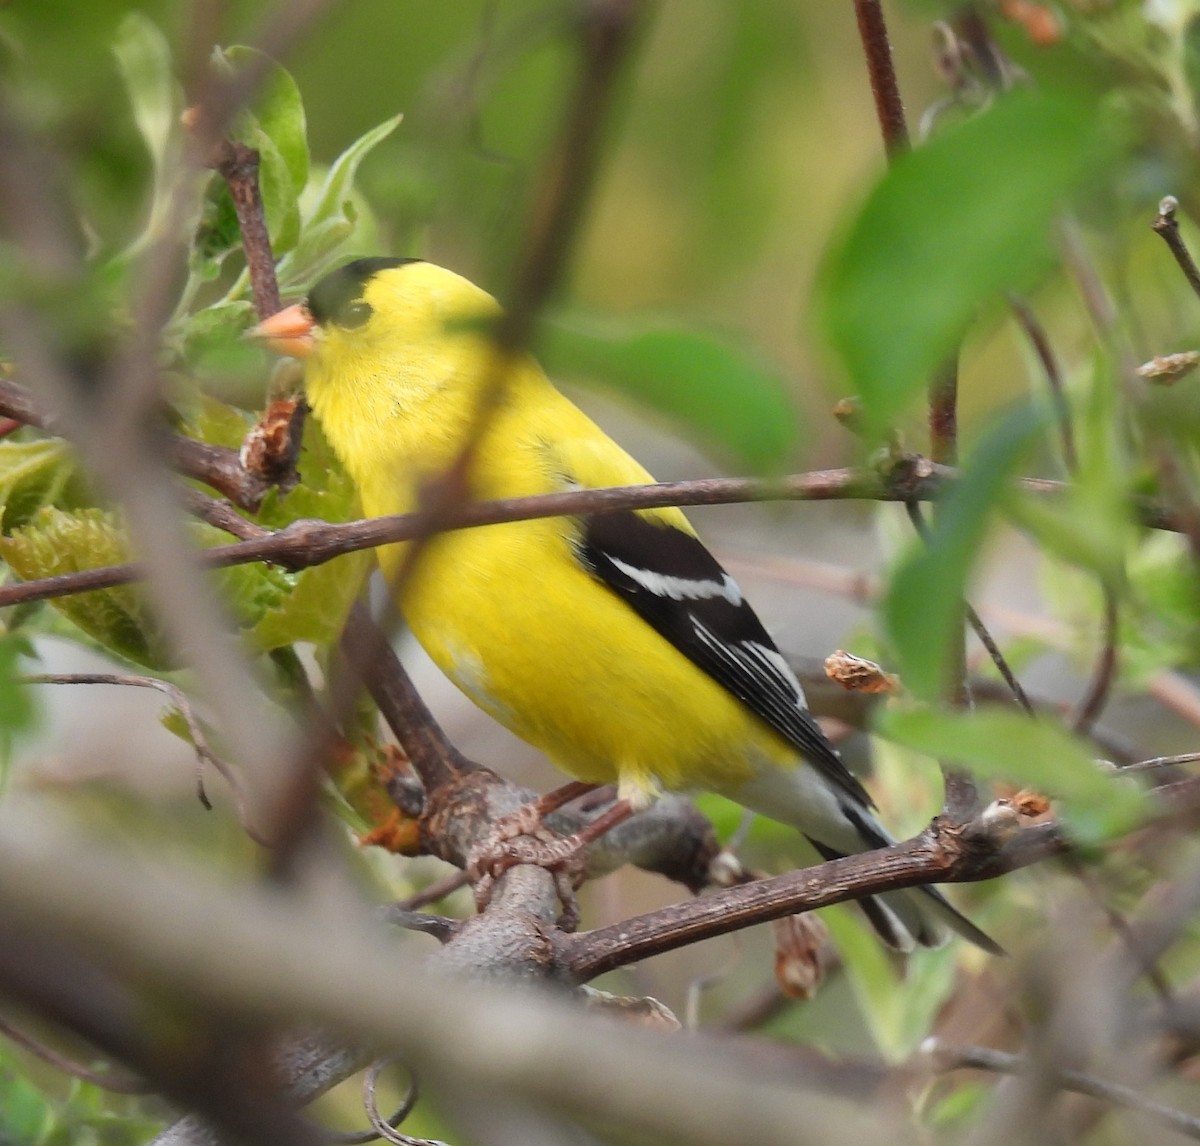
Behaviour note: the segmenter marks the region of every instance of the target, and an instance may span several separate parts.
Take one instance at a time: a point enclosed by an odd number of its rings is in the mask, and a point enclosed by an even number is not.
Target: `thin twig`
[[[1027,715],[1035,716],[1035,707],[1004,656],[998,645],[975,609],[968,602],[965,606],[966,619],[1016,700]]]
[[[1061,1088],[1104,1101],[1113,1105],[1147,1114],[1164,1122],[1187,1137],[1200,1139],[1200,1118],[1149,1099],[1130,1087],[1098,1078],[1093,1075],[1067,1069],[1056,1069],[1054,1079]],[[1024,1057],[983,1047],[947,1045],[939,1039],[929,1039],[922,1049],[930,1058],[936,1070],[946,1072],[958,1069],[974,1069],[1006,1074],[1019,1075],[1035,1069],[1033,1063]]]
[[[1163,1004],[1168,1005],[1175,1003],[1176,994],[1168,978],[1153,958],[1149,957],[1146,944],[1123,913],[1113,905],[1111,898],[1100,885],[1076,853],[1068,851],[1063,857],[1063,862],[1068,871],[1080,881],[1086,892],[1103,914],[1120,942],[1125,948],[1134,965],[1144,975]]]
[[[1160,202],[1157,215],[1150,227],[1164,240],[1193,291],[1200,297],[1200,271],[1180,233],[1177,215],[1179,204],[1175,196],[1166,196]]]
[[[416,911],[449,895],[467,885],[469,881],[465,871],[456,871],[447,876],[435,881],[420,891],[397,902],[395,908],[402,911]]]
[[[1063,374],[1044,327],[1028,303],[1019,295],[1012,293],[1009,297],[1010,306],[1018,323],[1025,334],[1040,362],[1049,388],[1059,429],[1065,467],[1068,473],[1074,475],[1078,467],[1078,459],[1068,401],[1066,395]]]
[[[395,1060],[385,1059],[376,1062],[365,1072],[363,1084],[363,1105],[369,1121],[376,1136],[396,1146],[447,1146],[444,1142],[409,1136],[395,1129],[407,1116],[417,1101],[419,1090],[416,1076],[410,1071],[409,1089],[400,1107],[391,1118],[385,1119],[378,1110],[376,1092],[379,1074]]]
[[[886,154],[890,164],[909,147],[909,135],[897,79],[885,20],[880,0],[855,0],[855,11]],[[954,465],[957,461],[957,408],[958,376],[957,353],[947,359],[931,379],[928,390],[928,421],[931,459],[938,464]],[[942,762],[946,813],[964,823],[978,808],[977,788],[971,775]],[[968,706],[970,701],[967,679],[964,626],[960,617],[955,626],[955,639],[951,651],[949,695],[953,704]],[[914,500],[905,504],[914,525],[920,528],[920,509]],[[988,646],[996,648],[989,638]]]
[[[1156,770],[1200,761],[1200,751],[1175,755],[1156,757],[1121,766],[1121,772],[1138,772]]]
[[[383,1121],[391,1130],[400,1125],[413,1109],[419,1096],[416,1076],[410,1073],[408,1089],[400,1105],[388,1119],[382,1120],[378,1112],[375,1095],[378,1077],[383,1068],[396,1060],[384,1059],[372,1064],[365,1074],[363,1085],[364,1093],[364,1106],[373,1129],[364,1131],[348,1132],[328,1131],[329,1141],[340,1146],[361,1146],[379,1140],[383,1135],[375,1126],[378,1121]]]
[[[66,1074],[110,1092],[129,1095],[151,1094],[152,1089],[144,1080],[133,1076],[102,1071],[95,1071],[64,1055],[29,1035],[0,1016],[0,1034],[21,1048]]]
[[[951,356],[937,371],[928,388],[929,413],[928,418],[930,457],[936,463],[950,466],[957,465],[958,449],[958,367],[957,356]]]
[[[256,313],[262,319],[274,314],[282,308],[259,182],[259,153],[251,147],[225,139],[220,139],[209,162],[225,181],[229,189],[242,237]]]
[[[1068,723],[1076,731],[1086,735],[1103,711],[1115,680],[1117,665],[1117,642],[1119,622],[1119,604],[1115,590],[1106,582],[1102,582],[1103,606],[1103,626],[1100,655],[1094,668],[1091,682]],[[1010,294],[1010,306],[1041,362],[1051,394],[1059,427],[1065,467],[1073,479],[1078,472],[1078,459],[1062,373],[1044,328],[1028,305],[1018,295]]]
[[[944,794],[944,813],[956,822],[965,823],[979,810],[980,802],[977,787],[973,775],[943,759],[938,762],[943,776]],[[955,626],[953,645],[946,653],[951,660],[947,695],[952,706],[964,708],[973,707],[967,671],[964,622],[970,605],[960,595],[959,606],[961,616]],[[914,499],[905,503],[905,510],[918,536],[927,544],[931,537],[919,504]],[[1014,676],[1002,656],[996,664],[1005,666],[1000,670],[1006,680]],[[989,634],[984,646],[999,655],[999,648]],[[982,623],[976,613],[975,617],[982,629]]]
[[[1095,665],[1091,682],[1073,715],[1068,722],[1075,731],[1086,735],[1102,713],[1109,699],[1116,677],[1118,665],[1119,607],[1116,593],[1110,585],[1103,584],[1103,618],[1100,654]]]
[[[117,673],[44,673],[22,676],[23,683],[59,685],[106,685],[150,688],[163,693],[173,702],[185,722],[197,760],[196,782],[198,798],[204,807],[211,810],[212,806],[205,789],[202,767],[207,764],[217,771],[229,786],[239,822],[253,841],[265,846],[265,840],[252,824],[237,775],[209,746],[201,724],[188,697],[179,687],[168,681],[149,676]]]

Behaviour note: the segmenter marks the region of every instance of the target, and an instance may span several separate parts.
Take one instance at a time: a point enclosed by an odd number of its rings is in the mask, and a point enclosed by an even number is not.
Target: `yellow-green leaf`
[[[127,540],[114,515],[101,509],[87,508],[70,512],[47,506],[37,512],[29,523],[0,540],[0,555],[24,581],[126,562],[130,557]],[[168,668],[161,630],[146,607],[140,590],[131,584],[58,598],[51,602],[56,609],[113,654],[150,668]]]

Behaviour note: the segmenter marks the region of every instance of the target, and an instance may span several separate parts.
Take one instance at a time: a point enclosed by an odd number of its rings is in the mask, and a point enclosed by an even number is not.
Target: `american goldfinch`
[[[400,590],[399,606],[409,627],[436,663],[470,699],[580,782],[613,784],[634,808],[645,807],[663,788],[710,790],[800,830],[826,859],[890,844],[861,783],[848,771],[810,713],[797,679],[735,582],[703,545],[680,510],[666,508],[516,522],[440,534],[430,540]],[[414,511],[422,484],[456,460],[497,359],[486,328],[500,314],[497,301],[459,275],[419,259],[363,258],[345,265],[317,282],[306,300],[261,323],[255,334],[276,349],[304,359],[307,399],[372,516]],[[650,474],[559,392],[528,354],[508,363],[499,402],[485,418],[470,464],[469,491],[479,500],[653,482]],[[944,937],[939,921],[990,951],[998,948],[932,888],[917,888],[862,901],[874,928],[892,946],[937,945]],[[396,573],[405,546],[391,545],[378,554],[385,575]]]

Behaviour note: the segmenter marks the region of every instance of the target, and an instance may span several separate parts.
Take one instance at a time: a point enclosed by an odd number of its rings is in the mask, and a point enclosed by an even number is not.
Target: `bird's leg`
[[[629,801],[620,799],[574,834],[564,837],[551,836],[543,826],[539,815],[532,831],[509,832],[508,822],[519,820],[526,811],[541,810],[548,802],[552,811],[598,786],[573,783],[549,793],[498,825],[485,841],[473,848],[468,860],[468,873],[474,882],[477,906],[481,911],[487,906],[495,881],[513,866],[526,863],[541,867],[552,874],[564,910],[558,922],[565,931],[573,931],[579,920],[579,910],[574,891],[584,872],[584,853],[587,847],[634,813]]]

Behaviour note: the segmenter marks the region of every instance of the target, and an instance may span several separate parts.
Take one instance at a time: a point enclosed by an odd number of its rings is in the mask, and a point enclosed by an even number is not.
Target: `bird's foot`
[[[619,800],[577,832],[565,837],[558,836],[545,826],[543,819],[549,813],[594,790],[598,786],[572,782],[522,807],[496,824],[488,835],[472,848],[467,858],[467,873],[474,886],[477,908],[482,912],[490,901],[496,881],[511,868],[523,864],[538,866],[551,873],[563,910],[557,923],[564,931],[574,932],[581,916],[575,891],[586,873],[586,847],[629,816],[632,810],[626,801]]]
[[[587,841],[580,841],[578,833],[567,837],[556,836],[538,822],[534,825],[525,814],[534,806],[530,805],[498,824],[488,836],[473,847],[468,855],[467,874],[473,884],[477,909],[483,911],[490,902],[496,882],[511,868],[524,864],[541,867],[552,876],[562,909],[557,925],[564,931],[573,932],[578,925],[580,914],[575,890],[582,881],[585,871],[585,852]]]

